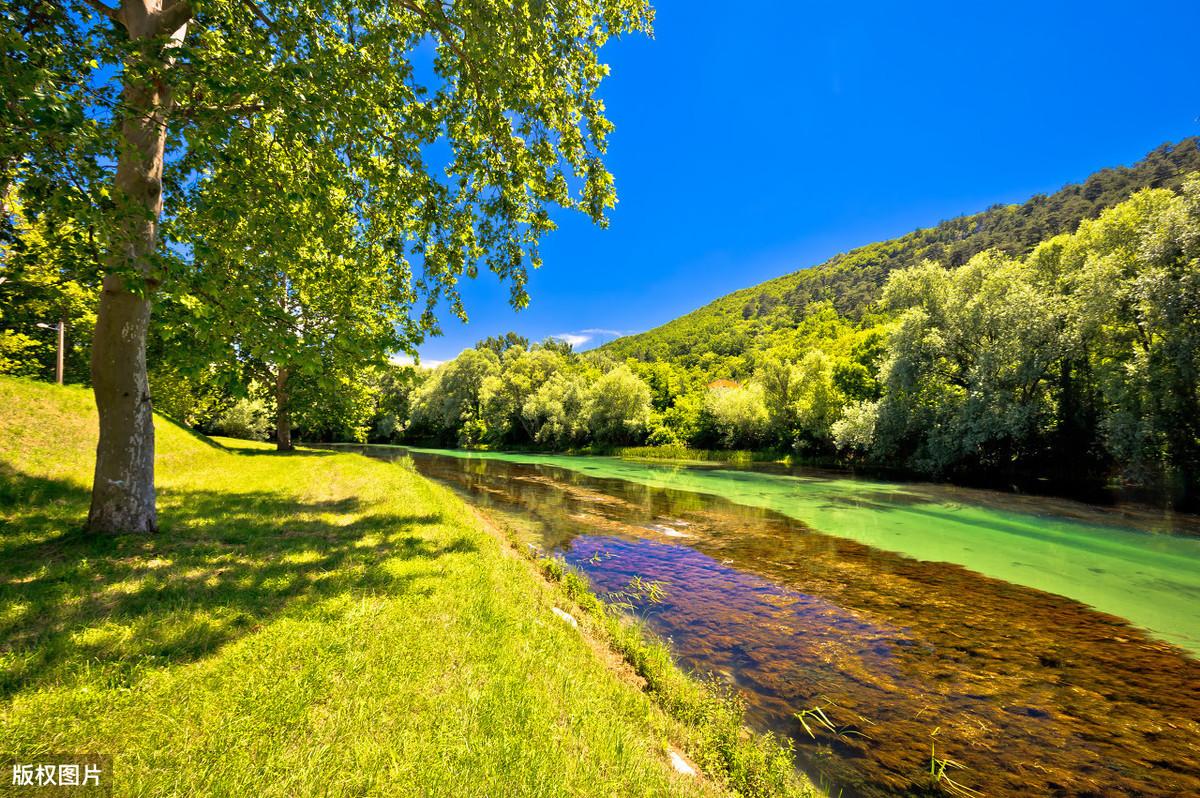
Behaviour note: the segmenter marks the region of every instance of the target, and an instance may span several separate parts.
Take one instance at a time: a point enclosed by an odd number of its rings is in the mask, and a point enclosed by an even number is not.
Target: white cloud
[[[404,353],[395,353],[389,357],[389,361],[395,365],[404,366],[416,365],[416,362],[412,356]],[[421,359],[420,366],[424,368],[433,369],[441,365],[447,361],[432,359]]]
[[[550,337],[564,342],[574,347],[578,347],[592,340],[593,336],[589,334],[571,333],[563,333],[550,336]]]
[[[617,338],[631,333],[627,331],[623,331],[605,328],[587,328],[574,332],[562,333],[549,336],[551,338],[565,342],[576,348],[588,343],[597,344],[604,340]]]

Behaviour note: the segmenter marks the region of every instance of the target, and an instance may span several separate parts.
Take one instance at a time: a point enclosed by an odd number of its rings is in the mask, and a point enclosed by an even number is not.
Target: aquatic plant
[[[809,723],[810,719],[815,724],[829,731],[835,738],[858,737],[869,740],[869,736],[855,728],[852,724],[839,726],[833,723],[822,705],[818,705],[793,714],[811,738],[816,739],[816,735]],[[837,706],[834,702],[826,698],[824,706]]]
[[[941,727],[936,727],[930,735],[931,739],[929,776],[930,780],[930,786],[935,789],[957,798],[980,798],[984,794],[956,781],[947,774],[948,769],[967,770],[966,766],[947,757],[938,758],[935,738]]]

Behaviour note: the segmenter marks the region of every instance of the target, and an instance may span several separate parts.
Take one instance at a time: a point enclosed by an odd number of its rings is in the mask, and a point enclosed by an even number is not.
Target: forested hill
[[[889,273],[930,259],[947,266],[959,266],[984,249],[997,249],[1012,255],[1025,255],[1041,241],[1063,232],[1072,232],[1084,218],[1095,218],[1101,210],[1119,203],[1141,188],[1154,187],[1178,188],[1186,174],[1200,170],[1200,138],[1194,137],[1155,149],[1134,166],[1102,169],[1080,184],[1071,184],[1051,195],[1036,195],[1022,205],[997,205],[982,212],[953,219],[891,240],[872,244],[836,256],[823,263],[726,295],[699,309],[649,331],[611,341],[602,349],[619,358],[633,357],[644,361],[671,360],[694,366],[710,353],[721,358],[736,358],[753,348],[752,333],[796,323],[812,303],[827,299],[840,314],[858,319],[877,297]]]

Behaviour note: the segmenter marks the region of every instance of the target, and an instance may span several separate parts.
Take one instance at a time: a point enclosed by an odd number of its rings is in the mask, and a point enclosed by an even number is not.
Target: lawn
[[[722,781],[682,776],[671,768],[666,747],[686,733],[579,633],[550,612],[564,595],[486,529],[457,497],[406,468],[353,455],[306,451],[280,456],[263,445],[208,440],[160,418],[157,422],[161,533],[153,537],[89,538],[78,531],[86,511],[96,433],[92,396],[81,390],[0,377],[0,752],[28,761],[49,753],[102,753],[116,756],[116,794],[145,796],[542,795],[720,795]]]

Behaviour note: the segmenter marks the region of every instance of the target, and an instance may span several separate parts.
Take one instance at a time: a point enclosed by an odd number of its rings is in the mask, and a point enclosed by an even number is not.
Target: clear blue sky
[[[605,332],[647,330],[731,291],[822,261],[833,254],[1001,202],[1015,202],[1084,178],[1103,166],[1132,163],[1163,142],[1200,134],[1200,2],[1108,2],[908,3],[709,2],[666,0],[658,3],[655,37],[626,38],[605,47],[604,59],[613,69],[602,93],[615,126],[608,158],[620,199],[607,231],[560,213],[560,228],[543,243],[545,266],[530,278],[531,306],[517,314],[506,304],[507,292],[490,273],[462,286],[470,324],[443,313],[445,335],[420,347],[424,362],[448,359],[486,335],[514,330],[537,340],[553,335],[589,336],[584,349],[606,340]]]

